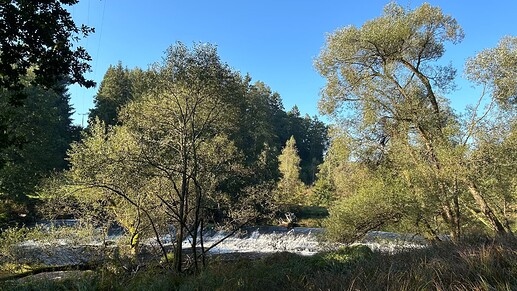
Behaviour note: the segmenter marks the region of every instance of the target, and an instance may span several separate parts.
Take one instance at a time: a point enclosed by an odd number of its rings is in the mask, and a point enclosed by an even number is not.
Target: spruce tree
[[[303,203],[303,196],[304,185],[300,178],[300,171],[301,169],[300,164],[301,160],[298,154],[295,137],[291,135],[291,138],[287,141],[285,146],[278,158],[279,160],[279,170],[282,176],[278,184],[277,200],[282,204],[299,204]]]
[[[118,121],[118,111],[132,99],[132,88],[128,69],[123,67],[120,62],[115,66],[110,66],[104,76],[97,94],[94,98],[95,107],[90,110],[89,120],[92,121],[98,118],[107,125],[115,125]]]

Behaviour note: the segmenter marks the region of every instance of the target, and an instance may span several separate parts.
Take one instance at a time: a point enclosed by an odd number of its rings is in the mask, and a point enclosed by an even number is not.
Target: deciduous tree
[[[253,184],[254,188],[236,187],[231,184],[241,185],[235,179],[248,171],[243,164],[241,154],[226,133],[235,127],[237,110],[235,99],[239,97],[240,76],[229,69],[227,65],[220,61],[214,46],[197,44],[191,49],[180,43],[169,48],[163,63],[156,65],[153,69],[157,77],[155,86],[140,98],[129,103],[119,114],[121,124],[106,128],[101,125],[94,127],[91,135],[81,144],[76,144],[70,154],[73,167],[70,173],[77,184],[89,188],[96,189],[107,201],[111,200],[117,216],[124,215],[135,231],[153,233],[158,243],[169,223],[175,227],[174,269],[180,273],[183,268],[183,241],[188,238],[191,243],[195,269],[210,247],[204,245],[202,235],[208,223],[226,226],[234,230],[260,215],[267,203],[268,191],[257,191],[262,186]],[[131,208],[132,212],[121,212],[125,208]],[[227,189],[235,190],[231,194]]]
[[[485,197],[479,190],[479,181],[466,175],[465,161],[469,156],[467,144],[460,142],[461,130],[459,119],[454,114],[441,94],[449,92],[454,86],[453,80],[456,70],[450,66],[437,65],[436,61],[443,56],[446,42],[457,43],[463,39],[463,31],[454,18],[443,13],[440,8],[425,4],[413,10],[408,10],[391,2],[386,7],[382,16],[365,23],[359,28],[351,26],[340,29],[328,36],[326,44],[315,65],[327,81],[320,103],[321,110],[346,124],[349,135],[353,141],[352,155],[356,161],[368,165],[369,169],[388,175],[384,180],[405,184],[406,197],[414,204],[421,205],[415,211],[403,212],[405,217],[413,217],[414,223],[421,226],[431,235],[447,230],[455,240],[460,236],[464,222],[464,196],[468,193],[477,206],[478,212],[494,232],[505,235],[508,230]],[[489,76],[488,80],[495,84],[500,81],[507,85],[508,78],[499,79],[495,72],[507,72],[503,61],[502,66],[481,71]],[[499,92],[515,92],[504,85],[494,85],[496,98]],[[370,195],[383,195],[374,191]]]
[[[94,86],[94,82],[85,78],[84,74],[91,68],[88,63],[91,59],[83,47],[74,48],[74,44],[80,37],[84,37],[93,32],[92,28],[85,26],[78,27],[73,21],[70,14],[63,5],[75,5],[79,0],[62,0],[42,1],[20,0],[5,0],[0,5],[0,88],[19,89],[23,87],[21,80],[33,66],[35,75],[33,82],[47,89],[52,87],[64,78],[71,83],[76,83],[88,87]]]

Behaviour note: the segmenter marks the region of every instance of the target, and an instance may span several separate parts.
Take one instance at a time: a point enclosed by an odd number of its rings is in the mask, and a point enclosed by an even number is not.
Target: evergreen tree
[[[92,33],[93,29],[86,26],[77,26],[72,19],[66,6],[77,4],[78,0],[53,0],[43,1],[7,0],[0,2],[0,200],[0,215],[7,219],[10,205],[14,203],[19,206],[19,212],[26,212],[25,205],[27,197],[43,174],[54,168],[62,168],[64,163],[63,158],[70,127],[68,97],[62,94],[64,89],[59,89],[55,86],[64,80],[68,83],[76,83],[86,87],[92,87],[96,83],[85,78],[83,74],[89,71],[91,58],[83,47],[74,45],[80,38]]]
[[[303,198],[304,185],[300,179],[300,157],[299,157],[294,136],[290,136],[292,137],[287,141],[285,146],[278,158],[279,162],[279,169],[281,176],[278,186],[277,198],[280,203],[285,204],[300,204],[305,202]]]
[[[77,135],[77,128],[71,125],[71,119],[72,109],[69,104],[69,97],[64,86],[56,86],[56,90],[46,90],[38,86],[29,85],[22,91],[26,96],[21,106],[11,107],[7,116],[8,121],[7,133],[15,142],[4,148],[0,149],[0,158],[6,162],[0,169],[0,200],[7,205],[12,205],[11,209],[3,209],[7,212],[13,211],[22,214],[35,215],[31,211],[34,202],[28,197],[34,194],[35,188],[43,178],[55,171],[64,170],[67,166],[65,156],[71,142]],[[2,106],[8,107],[9,94],[16,94],[5,90],[0,95],[0,102]]]
[[[132,99],[132,87],[129,70],[123,67],[120,62],[115,66],[110,66],[107,71],[100,85],[98,93],[94,98],[94,108],[90,110],[89,119],[91,122],[97,118],[105,123],[105,125],[115,125],[118,121],[118,111]]]
[[[288,135],[282,142],[283,145],[291,135],[295,137],[297,144],[298,153],[301,159],[300,167],[301,165],[300,179],[307,185],[311,185],[315,180],[318,169],[317,168],[323,161],[323,154],[327,146],[328,136],[328,129],[326,125],[315,117],[311,118],[309,115],[301,116],[298,108],[295,104],[291,110],[287,112],[285,123],[286,132]]]

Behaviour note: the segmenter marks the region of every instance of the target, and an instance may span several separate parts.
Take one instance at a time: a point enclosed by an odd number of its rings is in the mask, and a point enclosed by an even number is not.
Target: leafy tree
[[[515,164],[505,162],[507,159],[511,161],[516,148],[514,144],[516,115],[515,107],[517,80],[517,72],[514,64],[517,59],[517,37],[504,37],[495,48],[486,49],[467,61],[465,72],[469,80],[482,87],[482,92],[475,106],[468,109],[469,117],[464,121],[462,138],[460,139],[463,145],[468,146],[471,150],[469,157],[465,159],[466,169],[466,182],[468,190],[471,195],[470,200],[466,203],[468,211],[489,228],[496,230],[498,234],[511,234],[515,218],[514,212],[515,202],[515,181],[512,174],[515,170]],[[500,187],[494,187],[494,181],[501,181],[496,184]],[[478,207],[468,207],[474,204]],[[483,109],[482,103],[486,103]]]
[[[295,138],[293,136],[287,141],[285,146],[278,158],[279,162],[279,170],[281,174],[281,178],[278,184],[278,190],[277,195],[279,203],[290,204],[300,204],[305,202],[303,198],[304,190],[304,186],[300,179],[300,167],[299,165],[301,160],[298,155]]]
[[[73,43],[81,37],[85,37],[94,30],[85,26],[78,27],[73,21],[68,11],[62,6],[77,4],[77,0],[31,1],[20,0],[8,0],[0,2],[0,162],[1,182],[0,191],[7,201],[27,201],[26,197],[43,175],[53,169],[63,168],[63,158],[69,137],[70,124],[68,98],[65,93],[63,83],[76,83],[88,87],[94,86],[94,82],[85,78],[83,74],[91,68],[88,62],[91,58],[82,47],[74,47]]]
[[[305,184],[309,185],[315,182],[318,171],[318,167],[323,161],[323,156],[328,146],[328,126],[326,125],[315,116],[311,118],[307,114],[304,119],[305,119],[306,128],[305,131],[307,136],[306,141],[307,145],[305,146],[307,154],[303,156],[301,151],[300,153],[300,157],[307,157],[302,159],[301,167],[302,167],[301,177]]]
[[[50,1],[6,0],[0,4],[0,87],[11,89],[19,89],[24,88],[21,80],[27,73],[30,67],[34,67],[35,76],[33,82],[40,85],[45,89],[51,88],[65,77],[69,83],[78,83],[87,87],[94,87],[94,82],[86,79],[83,75],[91,68],[88,63],[91,59],[87,52],[81,47],[74,48],[73,42],[78,40],[82,36],[86,36],[94,30],[86,26],[78,27],[73,21],[69,13],[62,5],[75,5],[78,0],[54,0]],[[17,96],[12,96],[12,101]]]
[[[314,202],[317,204],[329,207],[336,200],[350,194],[350,174],[352,171],[350,159],[350,152],[349,147],[351,146],[350,141],[345,132],[341,128],[333,126],[330,131],[330,145],[325,155],[325,158],[323,163],[319,165],[319,171],[317,175],[317,179],[312,190]]]
[[[388,226],[399,222],[408,210],[408,204],[405,204],[404,186],[399,184],[383,175],[359,167],[350,173],[349,180],[357,185],[349,192],[353,193],[345,199],[339,199],[330,210],[330,217],[324,223],[327,237],[333,240],[351,243],[361,238],[370,230],[379,228],[381,226]]]
[[[265,145],[272,146],[276,146],[279,140],[278,134],[275,130],[275,121],[280,122],[283,113],[283,106],[281,102],[280,97],[277,93],[272,93],[270,88],[261,82],[257,82],[249,86],[245,95],[246,104],[241,117],[243,118],[237,140],[240,140],[239,145],[245,152],[248,159],[252,160],[256,159],[263,149]]]
[[[180,43],[169,48],[164,62],[153,67],[157,83],[139,99],[129,103],[119,114],[121,124],[105,129],[102,123],[94,123],[91,135],[81,144],[76,144],[70,154],[73,167],[70,174],[77,185],[95,190],[88,197],[101,197],[113,207],[112,214],[117,220],[122,219],[132,234],[131,244],[136,246],[140,235],[152,233],[160,243],[160,237],[171,223],[175,229],[174,270],[182,272],[183,241],[188,237],[191,242],[195,269],[198,269],[199,259],[204,257],[208,248],[203,244],[202,235],[208,223],[219,224],[236,229],[259,215],[259,210],[267,205],[267,186],[241,187],[236,178],[245,175],[248,170],[243,166],[241,154],[225,132],[233,132],[239,110],[235,99],[240,97],[240,77],[219,60],[215,46],[197,44],[191,49]],[[201,244],[201,254],[198,248]]]
[[[517,139],[516,120],[514,117],[512,122],[505,123],[505,119],[501,118],[490,122],[490,128],[477,133],[474,140],[475,146],[468,161],[467,174],[472,180],[479,181],[475,184],[476,190],[480,193],[484,193],[482,197],[493,212],[491,215],[497,216],[508,231],[511,232],[514,228],[516,219],[517,201],[516,191],[517,181],[514,174],[517,170],[517,164],[515,163],[517,150]],[[488,209],[474,207],[480,203],[475,201],[476,197],[474,195],[466,205],[468,212],[489,228],[493,227],[492,222],[482,217]]]
[[[469,80],[482,87],[482,92],[475,106],[469,108],[468,112],[470,116],[464,120],[461,142],[472,149],[469,158],[465,163],[467,167],[466,172],[469,177],[468,182],[468,187],[472,196],[467,206],[467,210],[487,227],[500,229],[504,227],[506,231],[512,232],[516,218],[514,213],[516,203],[514,174],[515,170],[515,164],[507,161],[512,161],[516,148],[515,142],[516,102],[517,72],[514,64],[517,59],[517,37],[504,37],[495,48],[487,49],[468,60],[466,66],[466,75]],[[484,216],[495,217],[491,219],[485,219]],[[469,207],[469,205],[478,205],[478,207]],[[491,98],[486,101],[487,97]]]
[[[137,67],[132,69],[128,71],[128,76],[131,87],[131,95],[134,100],[138,100],[148,91],[153,88],[155,82],[156,76],[152,70],[143,70]]]
[[[466,66],[466,74],[469,79],[476,84],[484,86],[485,90],[491,92],[492,98],[505,108],[509,109],[508,106],[517,104],[517,65],[517,37],[506,36],[500,41],[497,47],[485,50],[481,52],[474,57],[468,60]]]
[[[405,183],[405,198],[413,205],[421,205],[408,212],[402,212],[404,218],[408,218],[431,235],[447,230],[455,240],[460,236],[464,219],[469,219],[462,214],[469,196],[476,204],[478,213],[488,222],[491,230],[499,234],[506,234],[508,230],[487,200],[486,194],[479,191],[479,181],[466,174],[465,161],[468,157],[468,145],[461,142],[460,124],[445,100],[438,94],[449,92],[454,86],[453,80],[456,70],[450,66],[440,66],[434,63],[443,55],[445,42],[457,43],[463,39],[463,32],[455,19],[442,13],[441,9],[425,4],[413,10],[407,10],[391,2],[386,7],[382,16],[367,22],[360,28],[351,26],[340,29],[328,36],[327,42],[316,63],[316,67],[327,80],[320,104],[322,111],[336,118],[343,118],[343,123],[350,127],[348,132],[352,142],[352,155],[356,161],[368,166],[369,170],[386,175],[383,181],[394,181],[395,185]],[[383,195],[374,189],[369,195]],[[348,117],[339,113],[350,113]]]
[[[240,112],[238,118],[239,125],[236,131],[230,135],[235,142],[237,147],[243,152],[246,163],[256,169],[256,174],[252,179],[256,181],[248,181],[253,184],[259,181],[268,182],[279,180],[278,161],[277,157],[285,141],[281,141],[282,134],[279,130],[285,131],[287,129],[282,126],[285,122],[285,113],[279,93],[273,93],[269,87],[261,82],[257,82],[250,84],[251,79],[248,75],[244,80],[245,91],[243,95],[243,102],[240,103]]]

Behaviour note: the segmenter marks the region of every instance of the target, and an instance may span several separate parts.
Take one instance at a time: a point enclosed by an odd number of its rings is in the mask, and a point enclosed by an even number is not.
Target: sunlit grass
[[[336,251],[322,253],[312,256],[302,256],[290,253],[277,253],[258,259],[241,258],[233,260],[212,259],[207,268],[199,274],[192,274],[177,275],[165,269],[150,267],[135,273],[113,272],[102,268],[93,275],[79,277],[75,280],[28,280],[9,282],[1,290],[187,290],[517,290],[517,249],[513,243],[502,242],[474,246],[446,244],[436,245],[429,248],[391,254],[372,252],[364,246],[343,248]]]

